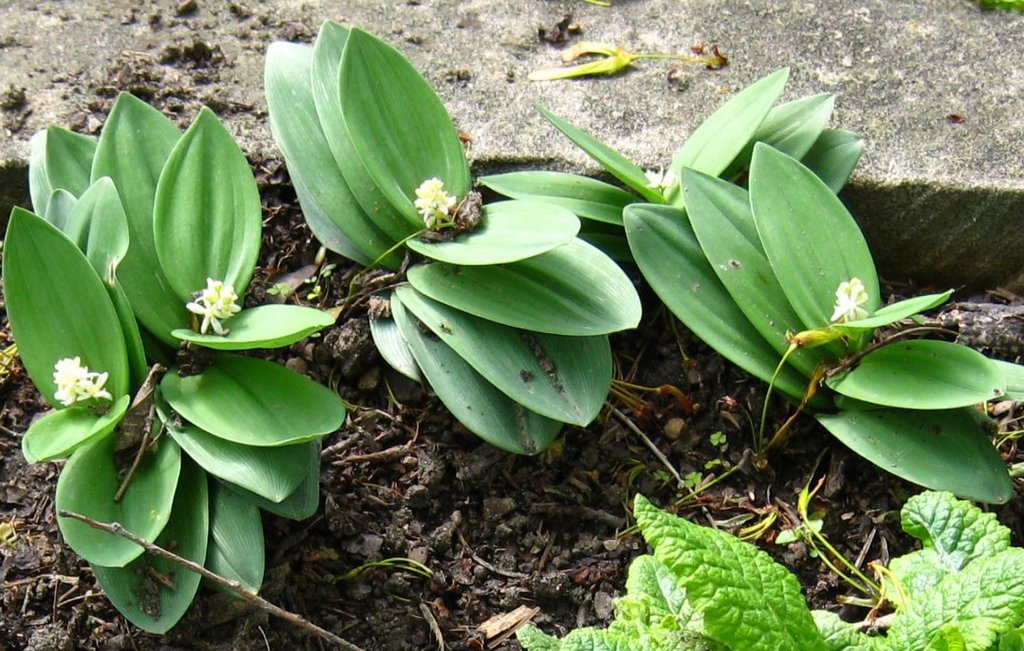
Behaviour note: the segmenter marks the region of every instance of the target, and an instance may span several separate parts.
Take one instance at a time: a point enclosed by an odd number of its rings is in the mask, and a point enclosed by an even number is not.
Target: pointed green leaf
[[[991,503],[1005,503],[1013,494],[1013,486],[1003,461],[993,446],[984,426],[982,416],[972,408],[925,411],[884,408],[864,411],[845,411],[834,414],[819,414],[815,416],[833,435],[859,455],[888,472],[933,490],[945,490],[967,499]]]
[[[639,321],[641,310],[639,299],[629,279],[617,265],[597,249],[576,238],[570,243],[529,259],[500,266],[465,267],[436,263],[414,267],[408,273],[409,282],[418,291],[438,301],[488,320],[531,331],[580,336],[604,334],[635,327]]]
[[[32,210],[41,216],[47,217],[48,204],[55,189],[50,183],[46,171],[46,129],[35,132],[29,142],[29,188]]]
[[[567,208],[579,217],[621,226],[623,207],[638,200],[634,195],[608,183],[580,175],[543,171],[523,171],[479,177],[478,183],[512,199],[537,199]]]
[[[46,214],[41,216],[60,230],[65,232],[72,218],[73,213],[78,200],[75,196],[63,189],[57,189],[52,194],[46,209]]]
[[[616,262],[634,264],[634,260],[628,244],[624,229],[620,226],[584,219],[581,223],[581,229],[578,237],[601,251]]]
[[[757,144],[751,168],[750,200],[758,232],[769,261],[787,297],[808,330],[829,324],[835,301],[835,292],[841,283],[859,277],[867,292],[869,300],[863,307],[871,314],[881,307],[879,284],[871,255],[859,227],[841,202],[821,180],[799,162],[763,144]]]
[[[56,406],[54,395],[56,388],[52,376],[56,362],[62,359],[78,357],[91,371],[109,373],[106,387],[115,399],[129,392],[129,373],[127,353],[117,313],[102,282],[80,250],[63,234],[50,224],[30,212],[15,207],[10,218],[4,247],[3,276],[7,311],[22,362],[37,388],[47,401]]]
[[[369,318],[372,339],[378,351],[387,363],[398,372],[417,382],[423,382],[422,375],[409,347],[402,337],[397,325],[392,318]]]
[[[48,182],[52,189],[64,189],[78,198],[88,188],[90,181],[90,172],[97,146],[96,139],[92,137],[75,133],[61,127],[51,126],[47,128],[45,143],[45,169]]]
[[[1001,371],[979,352],[961,345],[949,342],[925,340],[909,340],[891,343],[878,348],[863,356],[853,369],[826,378],[826,384],[835,391],[860,401],[907,409],[950,409],[980,403],[1003,396],[1006,381]]]
[[[280,502],[293,493],[303,480],[307,467],[308,447],[312,443],[272,447],[260,447],[236,443],[208,433],[190,424],[183,424],[179,427],[170,425],[167,430],[184,452],[210,474],[275,502]]]
[[[259,446],[283,446],[317,439],[336,430],[344,420],[345,410],[339,397],[333,391],[279,365],[261,359],[224,355],[199,375],[182,377],[174,370],[167,373],[161,383],[164,399],[183,417],[208,433],[241,444]]]
[[[227,335],[202,334],[186,329],[176,329],[171,333],[177,338],[195,343],[208,348],[222,350],[241,350],[259,348],[278,348],[290,345],[324,328],[334,324],[335,318],[325,311],[303,306],[279,304],[267,304],[243,310],[224,322],[229,331]]]
[[[28,464],[65,457],[81,446],[89,444],[111,432],[125,414],[130,402],[129,396],[123,395],[115,402],[104,415],[98,415],[87,407],[75,406],[51,412],[33,423],[22,439],[22,450]]]
[[[407,313],[400,299],[394,294],[391,303],[393,315],[423,374],[444,404],[465,427],[489,443],[504,450],[519,454],[535,454],[547,449],[561,428],[561,423],[544,417],[529,410],[509,398],[481,376],[453,350],[440,340],[424,333],[413,315]]]
[[[110,435],[75,451],[68,461],[58,479],[55,498],[57,509],[75,512],[105,523],[118,522],[127,530],[149,541],[154,541],[168,523],[181,467],[180,449],[174,441],[164,438],[154,451],[144,456],[120,502],[112,500],[121,483],[118,466],[115,462],[115,447],[118,437]],[[95,529],[82,522],[58,516],[59,527],[67,544],[90,563],[111,567],[123,567],[143,553],[143,548],[119,536]]]
[[[946,302],[952,294],[954,290],[949,290],[943,293],[918,296],[903,300],[883,307],[867,318],[833,325],[832,327],[842,330],[873,329],[889,325],[931,309]]]
[[[258,190],[247,160],[227,130],[209,109],[204,108],[172,151],[158,181],[154,211],[154,231],[157,255],[179,300],[188,302],[195,291],[205,288],[209,277],[233,286],[239,296],[243,297],[256,263],[262,230],[262,214]]]
[[[597,416],[609,391],[612,374],[612,361],[607,336],[573,337],[526,332],[479,318],[449,307],[418,294],[412,287],[397,288],[396,293],[404,307],[488,381],[516,402],[535,412],[552,419],[583,426],[587,425]]]
[[[200,583],[200,575],[184,568],[172,561],[145,553],[124,567],[104,567],[93,563],[92,568],[102,588],[119,612],[135,625],[150,633],[164,634],[180,620],[191,605]],[[182,467],[179,484],[169,522],[156,540],[156,544],[198,564],[203,564],[207,554],[210,524],[208,488],[205,473],[186,462]],[[161,581],[156,577],[165,577],[173,586]]]
[[[254,593],[258,592],[263,582],[265,563],[265,546],[262,519],[257,506],[229,488],[215,482],[211,485],[209,544],[205,564],[206,568],[223,577],[240,582],[243,587]]]
[[[580,227],[579,219],[569,210],[549,203],[529,200],[513,200],[493,203],[483,207],[481,224],[471,231],[457,236],[450,242],[429,242],[417,239],[407,241],[406,246],[416,252],[438,261],[461,265],[481,265],[502,264],[522,260],[544,253],[569,242],[575,237]]]
[[[832,192],[837,193],[846,185],[864,150],[864,141],[856,134],[845,130],[825,129],[809,151],[801,158],[801,162],[810,169],[829,187]]]
[[[625,227],[631,250],[644,277],[673,314],[698,336],[726,358],[763,381],[769,382],[781,358],[753,326],[725,288],[708,262],[685,212],[677,207],[637,204],[627,208],[624,213]],[[774,387],[798,401],[806,391],[807,380],[791,366],[784,366]]]
[[[989,360],[1003,374],[1006,384],[1006,390],[1004,398],[1008,400],[1024,400],[1024,366],[999,360]]]
[[[320,445],[319,440],[309,443],[303,481],[295,491],[285,499],[278,503],[269,500],[235,485],[227,484],[229,488],[240,496],[266,511],[275,515],[297,521],[303,520],[313,516],[316,512],[319,504],[320,486]]]

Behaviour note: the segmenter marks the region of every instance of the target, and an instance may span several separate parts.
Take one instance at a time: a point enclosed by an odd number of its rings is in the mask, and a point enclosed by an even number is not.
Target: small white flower
[[[648,183],[646,187],[664,192],[674,186],[677,182],[676,175],[670,170],[658,169],[660,170],[649,170],[644,173]]]
[[[62,359],[55,363],[53,379],[57,387],[54,395],[55,399],[65,406],[70,406],[76,402],[94,399],[112,400],[112,394],[103,388],[108,378],[108,372],[92,372],[86,367],[81,365],[80,357]]]
[[[862,281],[855,277],[848,281],[841,282],[835,294],[836,301],[830,323],[843,323],[866,318],[869,314],[862,306],[868,302],[869,298]]]
[[[456,204],[456,198],[447,194],[444,190],[444,182],[437,178],[432,178],[423,182],[415,191],[417,198],[414,203],[415,207],[422,217],[427,228],[431,229],[450,225],[449,213]]]
[[[205,334],[211,326],[217,335],[224,335],[229,332],[220,322],[231,317],[242,309],[236,303],[238,297],[234,290],[233,286],[226,284],[221,281],[208,278],[206,288],[198,291],[194,295],[195,301],[187,303],[186,308],[191,312],[203,317],[200,329],[200,334]]]

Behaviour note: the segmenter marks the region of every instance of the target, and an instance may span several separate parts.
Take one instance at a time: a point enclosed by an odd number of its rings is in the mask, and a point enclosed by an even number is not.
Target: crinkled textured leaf
[[[423,332],[412,314],[408,314],[399,297],[393,293],[391,305],[393,316],[421,371],[444,404],[463,425],[486,441],[502,449],[519,454],[535,454],[544,450],[551,444],[561,427],[561,423],[532,412],[508,397],[479,374],[453,350],[440,340]]]
[[[860,136],[850,131],[834,129],[825,129],[808,152],[801,159],[802,164],[812,171],[829,187],[832,192],[837,193],[846,185],[864,150],[864,143]]]
[[[407,286],[396,289],[396,294],[404,306],[421,322],[487,380],[513,400],[530,410],[552,419],[583,426],[587,425],[597,416],[609,391],[612,374],[612,359],[607,336],[573,337],[527,332],[475,317],[432,300]]]
[[[242,310],[223,323],[229,331],[226,335],[202,334],[186,329],[176,329],[171,333],[177,338],[195,343],[208,348],[222,350],[240,350],[258,348],[278,348],[290,345],[324,328],[334,324],[335,318],[325,311],[303,306],[279,304],[268,304]]]
[[[643,555],[634,560],[629,568],[626,584],[626,594],[616,601],[616,622],[638,620],[655,635],[683,629],[698,632],[703,630],[703,618],[688,602],[684,585],[676,575],[663,563],[653,556]]]
[[[135,625],[151,633],[163,634],[176,624],[190,607],[200,583],[200,575],[184,568],[172,561],[148,554],[143,554],[124,567],[105,567],[93,564],[92,568],[102,588],[119,612]],[[160,546],[196,563],[203,564],[207,556],[209,525],[207,480],[204,473],[187,462],[182,468],[170,520],[155,542]],[[163,582],[154,580],[153,573],[171,578],[173,589]]]
[[[828,611],[816,610],[811,612],[815,623],[825,640],[826,650],[831,651],[882,651],[889,648],[885,643],[884,638],[872,637],[865,634],[853,625],[840,619],[838,615]]]
[[[517,639],[526,651],[561,651],[561,642],[556,638],[546,634],[532,624],[528,624],[520,628],[516,633]]]
[[[275,515],[297,521],[306,519],[313,516],[317,511],[319,503],[320,455],[320,445],[319,440],[309,443],[303,481],[295,491],[285,499],[280,502],[273,502],[235,485],[227,484],[230,489],[262,509]]]
[[[872,329],[892,324],[938,306],[947,301],[954,290],[949,290],[943,293],[918,296],[907,299],[882,307],[869,317],[834,325],[833,327],[841,329]]]
[[[1006,382],[1006,391],[1004,398],[1008,400],[1024,400],[1024,366],[1000,360],[989,360],[1003,375]]]
[[[215,436],[189,424],[179,426],[168,425],[167,430],[184,452],[210,474],[248,490],[274,502],[280,502],[293,493],[305,478],[307,468],[308,446],[317,444],[311,443],[272,447],[244,445]]]
[[[209,277],[233,286],[239,296],[243,296],[253,272],[260,246],[262,215],[258,190],[247,160],[230,134],[210,110],[204,108],[171,152],[158,181],[154,210],[154,231],[157,256],[179,301],[188,302],[194,293],[206,287]]]
[[[755,547],[723,532],[693,524],[659,510],[639,494],[635,501],[634,514],[646,540],[655,548],[655,554],[684,584],[689,602],[703,615],[705,631],[711,636],[737,649],[748,651],[776,651],[780,649],[825,650],[825,644],[812,619],[796,578],[787,570]]]
[[[926,411],[882,408],[872,410],[844,411],[834,414],[818,414],[814,417],[842,442],[858,454],[886,471],[930,489],[949,491],[963,498],[990,503],[1005,503],[1013,494],[1013,487],[1006,467],[987,434],[981,415],[971,408]]]
[[[438,301],[488,320],[532,331],[566,335],[599,335],[635,327],[641,315],[640,301],[630,280],[618,266],[600,251],[576,238],[570,243],[529,259],[501,266],[464,267],[438,263],[416,266],[409,271],[408,280],[416,290]]]
[[[373,318],[369,320],[372,339],[378,351],[387,363],[400,373],[418,382],[422,382],[423,378],[408,345],[402,336],[396,323],[390,318]]]
[[[512,200],[492,203],[483,207],[481,224],[470,232],[457,235],[450,242],[429,242],[414,238],[405,243],[408,248],[434,260],[461,265],[489,265],[510,263],[539,255],[573,240],[580,228],[580,221],[570,210],[553,204],[534,200]]]
[[[149,541],[154,541],[168,523],[181,467],[181,454],[176,442],[163,438],[154,452],[144,456],[120,502],[114,502],[113,497],[121,484],[114,458],[116,436],[107,436],[74,452],[58,478],[55,501],[57,509],[75,512],[105,523],[118,522],[127,530]],[[123,567],[143,553],[143,548],[119,536],[95,529],[82,522],[58,516],[58,524],[67,544],[90,563],[111,567]]]
[[[825,383],[832,389],[849,397],[871,403],[906,409],[948,409],[967,406],[1000,397],[1005,389],[1005,378],[995,366],[978,351],[950,342],[927,340],[906,340],[888,344],[874,350],[862,357],[853,369],[827,378]]]
[[[638,201],[634,195],[608,183],[580,175],[543,171],[523,171],[479,177],[478,183],[512,199],[538,199],[567,208],[579,217],[622,226],[622,211],[626,205]]]
[[[230,489],[214,481],[211,485],[209,543],[205,563],[206,568],[223,577],[240,582],[243,587],[254,593],[259,591],[263,581],[265,565],[265,543],[261,516],[257,506]]]
[[[708,262],[685,212],[675,207],[637,204],[627,208],[624,213],[627,237],[641,272],[667,307],[695,334],[732,362],[764,381],[769,382],[781,358],[753,326],[720,281]],[[775,383],[775,387],[798,401],[806,390],[806,379],[792,367],[785,366]]]
[[[237,443],[259,446],[278,446],[295,444],[317,439],[336,430],[344,421],[345,411],[341,400],[335,392],[282,366],[260,359],[226,355],[220,357],[199,375],[180,377],[174,369],[165,375],[161,383],[163,396],[175,411],[206,432]]]
[[[54,411],[33,422],[22,438],[22,450],[28,464],[65,457],[81,446],[89,444],[111,432],[127,411],[130,400],[129,395],[123,395],[111,405],[108,411],[100,417],[88,407],[76,406]]]
[[[46,131],[45,144],[45,174],[51,190],[62,189],[79,198],[90,184],[90,172],[98,144],[94,137],[79,134],[57,126],[49,126]]]
[[[21,360],[40,393],[52,405],[57,406],[53,377],[54,365],[61,359],[79,357],[82,364],[93,371],[109,373],[106,388],[116,398],[128,394],[129,374],[127,351],[118,316],[104,285],[80,250],[62,233],[53,226],[30,212],[15,207],[9,221],[4,248],[3,273],[6,307]]]
[[[881,306],[879,287],[873,261],[859,227],[839,200],[823,182],[798,162],[766,145],[759,144],[755,147],[750,176],[750,200],[758,232],[768,259],[787,297],[808,330],[829,324],[835,301],[835,292],[841,283],[859,277],[866,290],[869,300],[863,307],[871,314]]]

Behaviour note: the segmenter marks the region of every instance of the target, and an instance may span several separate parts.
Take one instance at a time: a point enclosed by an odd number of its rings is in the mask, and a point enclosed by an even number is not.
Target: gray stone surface
[[[0,105],[4,137],[0,142],[0,213],[24,197],[24,161],[31,132],[52,122],[95,133],[115,88],[148,88],[162,108],[188,121],[201,101],[214,105],[253,157],[278,157],[269,136],[262,93],[262,56],[271,39],[311,40],[323,18],[365,27],[403,50],[439,91],[459,126],[473,137],[471,157],[479,170],[532,164],[590,172],[596,168],[531,110],[538,103],[579,124],[646,167],[664,164],[689,132],[731,93],[778,67],[793,68],[785,99],[825,91],[838,95],[834,125],[863,133],[868,149],[846,197],[861,220],[884,273],[891,278],[980,287],[1006,286],[1024,291],[1024,63],[1024,15],[982,11],[971,0],[873,0],[858,2],[827,0],[615,0],[612,8],[595,7],[580,0],[418,0],[275,0],[196,0],[196,11],[178,14],[179,0],[101,2],[97,0],[0,0]],[[718,42],[732,63],[722,71],[689,70],[683,85],[668,83],[666,62],[642,61],[631,72],[611,78],[539,83],[525,81],[528,72],[557,63],[558,50],[537,40],[537,26],[555,23],[567,10],[573,13],[586,39],[613,42],[635,51],[684,51],[697,41]],[[183,63],[176,53],[198,41],[214,50],[204,62],[202,47]]]

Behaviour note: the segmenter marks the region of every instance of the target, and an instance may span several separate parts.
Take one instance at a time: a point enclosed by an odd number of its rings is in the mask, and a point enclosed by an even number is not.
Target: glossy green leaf
[[[396,323],[390,318],[370,318],[369,321],[372,338],[378,351],[387,363],[398,372],[417,382],[423,382],[422,375],[409,347],[402,336]]]
[[[404,307],[484,378],[516,402],[535,412],[552,419],[583,426],[587,425],[597,416],[609,391],[612,374],[612,361],[607,336],[573,337],[527,332],[475,317],[432,300],[405,286],[397,289],[396,294]]]
[[[341,399],[331,390],[282,366],[260,359],[226,355],[220,357],[201,374],[181,378],[174,369],[165,375],[161,383],[164,398],[181,416],[207,432],[236,443],[257,446],[283,446],[317,439],[341,427],[345,414]]]
[[[672,172],[680,179],[684,169],[689,168],[711,176],[719,176],[740,153],[752,138],[782,92],[788,78],[789,68],[783,68],[746,87],[725,103],[699,125],[674,155],[671,166]]]
[[[153,208],[157,182],[169,153],[179,139],[180,133],[175,125],[156,109],[127,93],[121,93],[115,102],[99,140],[91,174],[93,181],[106,176],[113,180],[128,219],[130,242],[129,250],[119,266],[122,286],[138,319],[149,332],[166,344],[178,345],[170,334],[171,330],[187,322],[188,318],[183,304],[174,292],[158,262],[154,240]]]
[[[1000,360],[991,359],[990,361],[1003,375],[1006,385],[1006,391],[1004,397],[1007,400],[1016,400],[1020,401],[1024,400],[1024,366]]]
[[[438,301],[488,320],[532,331],[566,335],[599,335],[635,327],[639,321],[641,310],[639,299],[629,279],[617,265],[597,249],[576,238],[570,243],[533,258],[501,266],[465,267],[436,263],[414,267],[408,273],[409,282],[418,291]]]
[[[622,211],[626,205],[638,201],[634,195],[608,183],[580,175],[543,171],[523,171],[479,177],[478,183],[512,199],[539,199],[568,209],[579,217],[610,224],[622,226]]]
[[[29,188],[32,210],[45,218],[51,197],[55,190],[50,183],[46,173],[46,130],[44,129],[33,134],[29,141]]]
[[[808,152],[801,158],[801,162],[815,173],[834,193],[838,193],[847,183],[864,150],[864,143],[861,137],[852,132],[834,129],[825,129]]]
[[[82,406],[75,406],[54,411],[33,422],[22,438],[22,451],[28,463],[51,460],[67,456],[79,447],[89,444],[111,432],[124,415],[130,402],[129,396],[124,395],[114,402],[103,415],[96,414],[92,409]]]
[[[414,225],[423,223],[413,204],[416,188],[430,178],[441,178],[449,195],[460,197],[471,189],[470,173],[458,134],[441,100],[426,81],[397,50],[361,29],[352,29],[349,33],[340,68],[340,92],[342,116],[356,151],[374,182],[392,205]]]
[[[342,57],[350,34],[350,29],[328,20],[322,25],[314,47],[310,80],[312,92],[320,124],[337,167],[341,172],[347,186],[360,207],[360,212],[340,213],[334,219],[345,220],[346,228],[358,228],[362,231],[377,232],[381,236],[373,236],[374,241],[380,240],[380,252],[384,251],[420,228],[422,221],[417,217],[414,221],[403,215],[388,199],[372,178],[356,149],[342,114],[342,102],[339,76]],[[356,235],[354,231],[351,237],[361,244],[369,235]],[[402,261],[399,256],[391,267],[395,270]]]
[[[95,138],[70,131],[61,127],[51,126],[47,128],[45,142],[45,174],[51,189],[64,189],[78,198],[88,188],[90,181],[90,171],[96,151],[97,143]]]
[[[3,272],[6,308],[22,362],[37,388],[47,401],[56,406],[54,395],[56,388],[52,376],[56,362],[62,359],[78,357],[92,371],[109,373],[106,388],[117,398],[129,392],[129,373],[127,353],[117,313],[102,282],[80,250],[63,234],[50,224],[30,212],[15,207],[9,220],[4,249]]]
[[[768,259],[787,297],[808,330],[829,324],[835,301],[835,292],[841,283],[859,277],[870,299],[864,307],[870,315],[881,307],[879,284],[871,255],[860,229],[841,202],[821,180],[798,162],[762,143],[755,147],[751,169],[750,200],[758,232]]]
[[[63,189],[56,189],[52,194],[49,201],[46,205],[46,214],[41,216],[60,230],[66,231],[68,224],[71,220],[73,212],[78,200],[75,196]]]
[[[906,409],[929,410],[962,407],[995,399],[1003,395],[1007,383],[1001,371],[979,352],[956,343],[927,340],[907,340],[887,344],[864,355],[852,369],[826,378],[826,384],[835,391],[861,401]]]
[[[224,326],[230,331],[226,335],[202,334],[186,329],[176,329],[171,333],[177,338],[195,343],[208,348],[222,350],[240,350],[258,348],[278,348],[290,345],[324,328],[334,324],[335,318],[325,311],[303,306],[279,304],[267,304],[243,310],[224,322]]]
[[[966,499],[991,503],[1004,503],[1013,496],[1013,486],[1003,461],[993,446],[981,415],[972,408],[949,410],[923,411],[885,408],[865,411],[845,411],[834,414],[819,414],[815,417],[837,438],[859,455],[883,469],[907,480],[933,490],[946,490]]]
[[[154,210],[154,229],[157,257],[180,301],[189,301],[195,292],[206,287],[209,277],[233,286],[239,297],[244,295],[256,263],[261,239],[262,217],[259,193],[247,160],[230,134],[210,110],[204,107],[171,153],[158,182]]]
[[[149,541],[154,541],[168,523],[181,468],[181,451],[174,441],[164,438],[154,451],[144,456],[120,502],[112,500],[121,483],[115,457],[116,436],[107,436],[90,445],[78,449],[70,457],[58,479],[55,498],[57,509],[75,512],[105,523],[118,522],[127,530]],[[58,516],[58,524],[67,544],[90,563],[111,567],[123,567],[143,553],[143,548],[119,536],[95,529],[82,522]]]
[[[273,447],[260,447],[236,443],[208,433],[190,424],[178,426],[168,426],[168,432],[185,452],[209,474],[248,490],[274,502],[280,502],[293,493],[303,480],[307,465],[308,447],[312,443]]]
[[[831,327],[843,330],[873,329],[890,325],[936,307],[946,302],[952,294],[952,289],[942,293],[917,296],[884,306],[870,316],[863,319],[836,324]]]
[[[765,382],[770,380],[781,358],[752,324],[723,285],[707,260],[685,212],[677,207],[637,204],[626,209],[624,213],[625,227],[631,250],[644,277],[668,308],[695,334],[728,359]],[[774,384],[777,389],[797,400],[805,394],[807,380],[792,367],[785,366]]]
[[[390,245],[390,239],[378,230],[362,212],[334,159],[316,111],[311,82],[313,50],[308,46],[275,41],[268,48],[265,67],[265,88],[272,134],[282,152],[306,220],[315,236],[329,248],[366,267]],[[401,263],[396,254],[389,259],[387,266],[394,267]]]
[[[151,633],[164,634],[181,619],[192,604],[200,582],[200,575],[184,568],[172,561],[145,553],[124,567],[104,567],[93,563],[92,568],[102,588],[119,612],[133,624]],[[198,564],[203,564],[207,556],[210,527],[209,500],[206,476],[202,471],[187,463],[182,466],[179,484],[169,522],[156,540],[156,544]],[[159,580],[155,577],[166,577],[173,586]]]
[[[633,264],[634,260],[628,244],[624,229],[622,227],[584,219],[581,224],[581,229],[578,237],[601,251],[615,262]]]
[[[458,265],[488,265],[515,262],[544,253],[573,240],[580,228],[580,220],[568,209],[540,201],[530,200],[513,200],[493,203],[483,206],[481,223],[473,231],[457,235],[450,242],[429,242],[418,239],[407,240],[406,247],[431,259]]]
[[[309,444],[303,480],[297,489],[285,499],[280,502],[276,503],[237,486],[227,485],[231,490],[262,509],[275,515],[297,521],[306,519],[313,516],[316,512],[319,504],[320,486],[320,443],[316,441]]]
[[[238,581],[245,588],[254,593],[258,592],[263,582],[265,563],[265,547],[262,520],[258,507],[231,489],[214,482],[211,487],[209,542],[205,564],[207,569],[225,578]]]
[[[541,107],[534,107],[554,126],[589,156],[597,162],[610,174],[637,192],[648,201],[662,204],[665,200],[660,192],[647,186],[649,182],[646,176],[644,170],[618,152],[589,134]]]
[[[492,445],[517,454],[535,454],[544,450],[551,444],[561,427],[561,423],[536,414],[509,398],[480,375],[454,351],[440,340],[423,332],[413,315],[407,313],[401,301],[394,294],[391,303],[393,315],[421,370],[442,402],[465,427]]]

